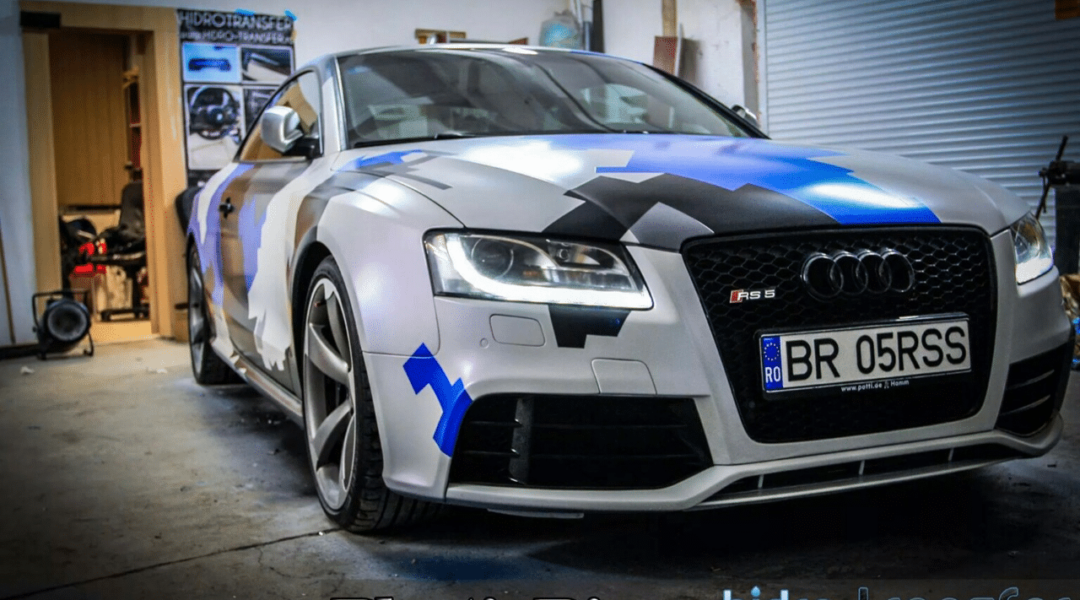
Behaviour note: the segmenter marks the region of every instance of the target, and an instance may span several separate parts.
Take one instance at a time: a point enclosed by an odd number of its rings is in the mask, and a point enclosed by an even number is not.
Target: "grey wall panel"
[[[1051,159],[1064,133],[1072,138],[1066,159],[1080,160],[1080,19],[1054,20],[1054,0],[877,0],[762,0],[764,113],[770,135],[779,140],[882,151],[977,174],[1009,188],[1034,206],[1042,190],[1037,171]],[[1042,222],[1053,235],[1053,193],[1050,214]]]

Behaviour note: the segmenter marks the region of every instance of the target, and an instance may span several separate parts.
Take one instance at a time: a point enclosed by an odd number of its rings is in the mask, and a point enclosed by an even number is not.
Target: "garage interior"
[[[13,141],[0,172],[0,307],[0,535],[0,598],[283,597],[714,598],[731,589],[736,599],[789,591],[790,597],[855,598],[860,587],[902,598],[996,597],[1009,587],[1038,590],[1044,599],[1080,595],[1080,373],[1072,372],[1063,407],[1065,436],[1050,454],[961,474],[812,499],[673,515],[589,515],[583,520],[524,519],[475,509],[451,508],[423,529],[359,537],[332,526],[322,513],[306,463],[304,434],[272,403],[244,384],[201,388],[192,378],[188,353],[183,193],[224,164],[194,164],[192,140],[228,143],[245,125],[193,135],[195,80],[180,36],[176,0],[137,0],[109,3],[1,0],[0,114]],[[888,1],[710,0],[516,0],[289,3],[271,0],[250,8],[293,19],[289,69],[323,54],[358,48],[460,41],[541,44],[546,23],[560,15],[592,24],[578,46],[655,65],[689,81],[728,106],[744,106],[775,140],[887,152],[975,174],[1006,187],[1034,208],[1048,195],[1041,222],[1057,247],[1057,265],[1080,294],[1080,194],[1074,185],[1044,186],[1040,174],[1070,136],[1058,161],[1080,162],[1080,3],[1076,0]],[[88,333],[40,361],[41,295],[71,289],[86,307]],[[261,80],[229,82],[245,101],[266,102],[278,75],[267,51]],[[202,0],[200,10],[235,12],[232,2]]]

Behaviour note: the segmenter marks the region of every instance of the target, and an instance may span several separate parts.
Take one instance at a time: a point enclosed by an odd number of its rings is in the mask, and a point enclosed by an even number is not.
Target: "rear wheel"
[[[206,305],[206,296],[199,259],[196,249],[192,246],[188,255],[188,325],[189,347],[194,378],[199,383],[205,385],[226,383],[232,380],[232,372],[229,366],[217,356],[211,347],[210,342],[212,336],[210,322]]]
[[[333,258],[327,258],[318,267],[313,277],[307,298],[303,338],[303,415],[310,463],[323,509],[332,520],[351,532],[368,532],[409,524],[431,516],[439,509],[438,505],[401,496],[387,489],[382,477],[383,463],[381,446],[370,388],[356,333],[357,329],[340,272]]]

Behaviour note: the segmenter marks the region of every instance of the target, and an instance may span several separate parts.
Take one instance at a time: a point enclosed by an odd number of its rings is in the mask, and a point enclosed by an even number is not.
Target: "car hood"
[[[963,173],[877,153],[799,146],[766,140],[691,135],[585,134],[454,139],[355,150],[342,153],[333,166],[340,173],[357,172],[388,178],[424,194],[470,228],[532,232],[613,240],[677,250],[689,238],[818,227],[955,224],[977,226],[990,233],[1001,231],[1028,211],[1025,204],[1001,187]]]

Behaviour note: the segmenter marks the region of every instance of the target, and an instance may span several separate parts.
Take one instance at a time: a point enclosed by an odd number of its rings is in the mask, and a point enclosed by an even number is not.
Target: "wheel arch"
[[[333,257],[342,274],[356,323],[358,338],[365,352],[411,356],[422,342],[435,353],[439,346],[438,327],[428,261],[424,243],[424,233],[433,229],[461,227],[461,223],[425,197],[402,186],[377,180],[364,189],[343,193],[336,192],[321,206],[313,204],[297,222],[297,241],[288,288],[292,299],[291,322],[296,349],[302,346],[303,304],[309,291],[307,284],[319,262],[327,256]]]
[[[333,256],[329,248],[322,243],[315,240],[315,234],[314,229],[305,235],[294,263],[290,289],[291,325],[296,362],[297,374],[301,382],[303,375],[302,370],[303,364],[302,355],[304,322],[307,296],[310,290],[312,277],[315,271],[325,258]]]
[[[196,241],[193,233],[189,232],[186,233],[185,240],[184,251],[185,265],[186,265],[193,247],[196,246]]]

